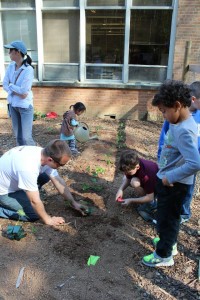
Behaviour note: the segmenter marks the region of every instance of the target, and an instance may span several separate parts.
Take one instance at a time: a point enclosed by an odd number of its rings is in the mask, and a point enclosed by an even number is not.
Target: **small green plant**
[[[31,228],[31,232],[34,234],[38,233],[37,232],[37,228],[33,226]]]
[[[110,154],[106,154],[105,157],[106,164],[108,165],[112,164],[112,161],[110,159],[111,155]]]
[[[104,188],[100,185],[96,184],[90,185],[92,184],[89,184],[83,183],[82,186],[82,190],[85,191],[91,190],[96,191],[100,191]]]
[[[99,174],[105,174],[105,169],[99,166],[98,165],[95,169],[95,170],[96,171],[92,172],[96,174],[97,177]]]
[[[89,184],[83,183],[82,186],[82,190],[85,191],[86,191],[91,189],[91,185]]]
[[[34,111],[34,117],[33,118],[34,120],[46,117],[46,114],[43,113],[38,111]]]
[[[91,170],[90,166],[87,166],[86,168],[86,172],[90,173],[90,169]]]
[[[120,122],[119,124],[117,136],[116,138],[117,148],[124,148],[126,147],[125,140],[126,142],[125,126],[125,122]]]

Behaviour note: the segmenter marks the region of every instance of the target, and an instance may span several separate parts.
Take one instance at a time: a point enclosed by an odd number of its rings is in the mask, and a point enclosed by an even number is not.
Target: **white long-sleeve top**
[[[16,66],[16,62],[11,62],[7,68],[5,76],[3,80],[3,86],[4,90],[8,93],[7,99],[9,103],[10,104],[14,107],[28,108],[31,104],[33,107],[33,94],[31,90],[34,76],[34,72],[32,67],[30,65],[24,66],[26,65],[22,65],[17,71],[15,70]],[[21,95],[26,94],[28,94],[26,98],[24,99],[23,99],[19,96],[14,94],[13,92],[15,92]],[[19,77],[17,78],[19,73],[20,73]]]

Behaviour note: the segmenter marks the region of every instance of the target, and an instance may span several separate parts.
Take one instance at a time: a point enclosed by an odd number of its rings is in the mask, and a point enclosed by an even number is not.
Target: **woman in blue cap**
[[[11,44],[4,45],[4,48],[9,49],[9,54],[12,61],[7,68],[5,76],[3,82],[3,86],[4,90],[8,93],[7,99],[9,104],[9,113],[11,117],[14,134],[16,138],[17,145],[36,145],[32,137],[33,115],[33,95],[31,89],[34,76],[33,66],[31,64],[32,60],[28,54],[27,56],[27,49],[25,44],[22,41],[18,40],[10,43]]]

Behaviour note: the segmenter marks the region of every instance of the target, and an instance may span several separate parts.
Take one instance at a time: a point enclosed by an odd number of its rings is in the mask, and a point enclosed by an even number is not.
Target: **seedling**
[[[31,228],[31,232],[34,234],[36,234],[37,230],[37,228],[33,226]]]
[[[95,184],[92,185],[84,183],[83,182],[82,187],[83,191],[93,190],[94,191],[101,191],[103,188],[101,185]]]
[[[33,118],[34,120],[46,117],[46,114],[36,111],[34,113],[34,117]]]
[[[91,185],[84,183],[83,182],[82,187],[83,191],[86,191],[91,189]]]
[[[104,174],[105,173],[105,169],[101,167],[98,166],[95,168],[95,172],[93,172],[94,176],[98,176],[98,174]]]
[[[107,154],[105,155],[106,159],[105,160],[107,165],[113,164],[112,163],[112,162],[109,157],[112,155],[109,154]]]
[[[86,169],[87,172],[90,173],[90,166],[87,166]]]

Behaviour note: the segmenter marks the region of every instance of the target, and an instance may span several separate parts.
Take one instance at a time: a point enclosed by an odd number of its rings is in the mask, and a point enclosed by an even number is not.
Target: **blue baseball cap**
[[[24,43],[25,42],[19,41],[21,40],[17,40],[10,43],[11,44],[4,45],[4,48],[9,49],[15,49],[19,50],[22,54],[26,55],[27,51],[27,49]]]

